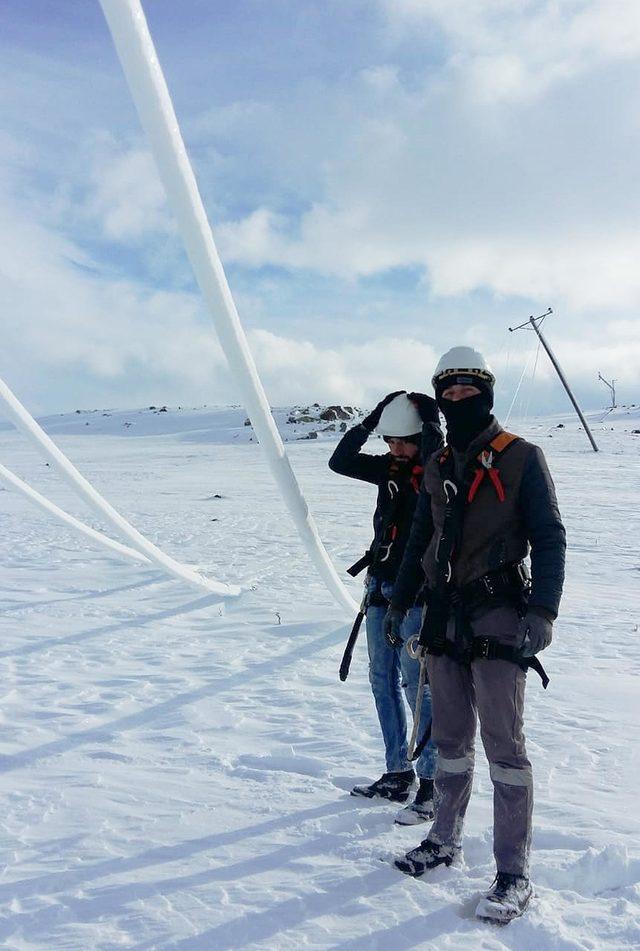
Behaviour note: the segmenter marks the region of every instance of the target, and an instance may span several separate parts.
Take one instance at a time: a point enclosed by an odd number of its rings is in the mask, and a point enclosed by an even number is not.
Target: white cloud
[[[458,297],[484,287],[498,295],[521,297],[534,301],[561,303],[579,314],[603,308],[615,311],[640,308],[640,237],[635,230],[596,234],[589,237],[564,233],[546,238],[517,234],[485,234],[438,237],[437,227],[434,234],[417,233],[408,226],[404,235],[390,229],[381,231],[375,217],[362,210],[333,211],[318,206],[303,217],[299,238],[288,236],[282,228],[282,219],[261,208],[236,224],[225,223],[218,231],[223,258],[249,266],[274,265],[315,270],[345,278],[370,275],[396,267],[418,266],[428,270],[432,292],[439,297]]]
[[[240,396],[209,320],[196,294],[155,291],[129,280],[114,280],[100,274],[74,244],[29,218],[3,200],[1,210],[14,221],[13,233],[0,239],[0,267],[3,302],[0,318],[3,343],[0,372],[16,385],[24,399],[36,390],[44,374],[68,381],[68,389],[60,384],[53,408],[69,408],[80,386],[91,406],[124,405],[159,398],[166,402],[235,402]],[[384,393],[400,388],[430,391],[430,376],[439,356],[436,347],[398,332],[363,336],[352,342],[318,343],[256,328],[249,333],[250,345],[272,405],[320,400],[372,406]],[[568,372],[597,391],[597,370],[617,379],[622,392],[633,392],[640,363],[640,324],[637,320],[585,321],[579,338],[568,329],[564,315],[556,314],[549,335]],[[499,372],[499,389],[503,403],[509,401],[520,371],[522,354],[531,340],[509,340],[515,356],[507,361],[505,351],[495,351],[495,336],[484,321],[459,329],[439,327],[434,313],[424,334],[435,340],[447,336],[485,349]],[[556,384],[543,356],[538,371],[539,385],[548,390]],[[23,381],[13,379],[17,367],[29,367]],[[251,310],[252,300],[243,300],[240,311]],[[477,267],[490,267],[485,260]]]
[[[323,166],[323,183],[303,209],[289,214],[262,202],[246,215],[214,227],[224,261],[251,267],[273,265],[354,280],[398,268],[422,269],[435,296],[453,298],[484,290],[499,297],[512,295],[545,306],[550,303],[581,315],[605,308],[618,313],[640,308],[637,219],[640,214],[640,189],[633,156],[640,145],[635,98],[635,65],[626,63],[631,51],[640,50],[640,8],[621,2],[620,18],[630,29],[602,25],[606,7],[599,4],[502,2],[394,4],[388,16],[395,21],[410,14],[414,39],[423,24],[437,21],[451,38],[451,61],[470,81],[463,90],[448,65],[443,71],[430,65],[402,85],[399,68],[385,64],[364,71],[348,90],[332,91],[342,104],[340,147]],[[478,92],[479,82],[470,72],[488,67],[500,87],[535,89],[535,95],[512,99],[508,109],[495,109],[495,97],[470,103],[469,94]],[[544,82],[580,74],[581,82],[536,99],[544,91],[533,75],[539,70]],[[618,63],[622,72],[608,83],[597,71],[604,61]],[[322,108],[319,100],[307,104],[310,115]],[[550,29],[557,18],[560,36]],[[297,111],[288,118],[291,124],[299,119]],[[287,123],[286,113],[280,116],[280,128]]]
[[[225,258],[249,267],[259,267],[266,263],[288,263],[287,239],[280,236],[279,232],[286,224],[286,219],[265,208],[258,208],[240,221],[234,222],[224,222],[215,227],[215,236]]]
[[[364,406],[372,405],[388,392],[399,389],[420,390],[430,387],[431,375],[436,364],[437,356],[433,348],[417,340],[395,337],[374,338],[358,344],[349,344],[338,347],[321,347],[306,341],[298,341],[263,330],[254,330],[250,335],[250,342],[259,369],[263,377],[272,402],[288,403],[312,398],[328,402],[356,403]]]
[[[92,166],[86,185],[85,213],[98,220],[105,237],[116,242],[138,242],[146,236],[174,231],[172,219],[166,205],[165,194],[154,161],[148,152],[139,148],[121,149],[109,137],[103,136],[95,143],[92,159]]]
[[[4,198],[0,200],[3,216],[12,222],[11,232],[0,232],[0,276],[2,291],[2,362],[5,372],[10,372],[16,359],[28,353],[35,375],[45,366],[52,372],[61,367],[96,376],[97,381],[121,378],[133,373],[174,377],[202,383],[208,380],[222,361],[221,351],[202,319],[199,302],[190,294],[151,290],[130,280],[103,275],[83,251],[51,228],[39,223],[24,209]]]
[[[207,111],[185,116],[184,126],[225,265],[241,265],[230,277],[250,297],[239,301],[243,317],[272,331],[253,331],[251,339],[272,403],[313,398],[367,402],[382,390],[396,388],[419,365],[409,385],[425,386],[435,349],[462,338],[493,351],[509,305],[523,317],[550,304],[562,317],[554,327],[558,350],[572,371],[591,374],[598,356],[604,373],[625,354],[629,378],[640,371],[637,337],[640,282],[638,275],[640,195],[635,156],[640,145],[636,98],[640,5],[622,0],[617,4],[561,0],[473,0],[381,0],[391,25],[379,47],[368,50],[358,73],[301,76],[278,94],[238,102],[203,96]],[[139,381],[197,401],[238,399],[198,297],[182,291],[192,280],[153,165],[136,132],[117,125],[117,109],[110,110],[112,133],[97,132],[94,113],[76,109],[72,130],[66,128],[67,106],[59,103],[62,143],[78,139],[77,152],[60,146],[54,158],[37,143],[0,138],[0,179],[11,199],[0,199],[0,210],[11,224],[0,237],[4,366],[31,365],[32,376],[68,368],[69,392],[77,373],[95,384],[97,393]],[[331,310],[331,340],[322,336],[322,300],[303,301],[307,286],[331,294],[331,276],[337,302],[345,291],[353,308],[340,326],[340,303]],[[253,273],[265,264],[285,269],[267,292],[267,277]],[[402,276],[387,278],[387,271],[411,268],[406,297]],[[599,339],[582,332],[596,317],[603,325]],[[313,325],[293,313],[300,300]],[[403,340],[409,320],[418,331]]]
[[[461,81],[473,97],[489,101],[526,99],[542,94],[556,83],[575,78],[603,64],[626,61],[637,57],[640,52],[640,7],[636,0],[460,0],[380,0],[387,16],[397,30],[428,31],[431,26],[441,30],[447,40],[451,73]]]
[[[587,238],[580,235],[550,236],[547,241],[528,240],[526,236],[488,236],[484,239],[464,239],[431,249],[428,258],[435,293],[445,296],[457,296],[478,287],[486,287],[501,295],[521,296],[534,301],[559,302],[577,314],[603,309],[608,312],[640,308],[640,235],[635,231],[621,231],[613,235],[595,234]]]

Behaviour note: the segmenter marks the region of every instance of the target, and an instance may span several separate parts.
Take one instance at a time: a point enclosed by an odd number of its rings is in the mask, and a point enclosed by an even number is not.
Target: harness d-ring
[[[395,535],[389,543],[380,547],[380,552],[385,551],[384,555],[383,555],[377,559],[381,563],[385,562],[390,556],[395,539]],[[389,479],[387,483],[387,487],[390,499],[393,503],[394,497],[399,493],[400,488],[397,482],[391,479]]]
[[[420,635],[417,633],[407,640],[405,644],[406,651],[413,660],[418,660],[422,657],[423,649],[420,644]]]
[[[443,488],[445,493],[446,499],[446,503],[450,504],[457,495],[458,491],[458,487],[455,482],[449,479],[445,479],[443,482]]]

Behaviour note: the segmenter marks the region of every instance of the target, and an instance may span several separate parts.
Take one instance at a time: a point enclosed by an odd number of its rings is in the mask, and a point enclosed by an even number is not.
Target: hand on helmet
[[[383,411],[388,404],[397,396],[406,391],[402,390],[393,392],[384,397],[370,413],[363,420],[361,425],[371,433],[378,425]]]
[[[431,397],[425,394],[417,392],[411,392],[407,394],[408,398],[415,406],[424,424],[425,423],[434,423],[439,424],[439,413],[436,401]]]

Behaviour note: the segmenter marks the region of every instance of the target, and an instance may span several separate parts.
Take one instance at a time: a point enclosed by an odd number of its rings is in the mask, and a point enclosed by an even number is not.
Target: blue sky
[[[640,8],[635,0],[596,0],[228,0],[146,0],[145,9],[220,252],[270,400],[275,404],[320,400],[370,404],[388,389],[426,388],[439,352],[459,342],[484,348],[499,374],[498,407],[504,410],[535,342],[531,332],[512,337],[505,328],[553,306],[546,330],[587,407],[608,402],[596,373],[617,379],[620,400],[640,402],[640,179],[636,171],[640,131]],[[238,394],[196,289],[141,131],[97,0],[5,0],[0,8],[1,98],[0,159],[0,374],[34,412],[164,403],[194,405],[235,402]],[[534,382],[523,385],[521,406],[542,412],[565,407],[562,391],[541,357]]]

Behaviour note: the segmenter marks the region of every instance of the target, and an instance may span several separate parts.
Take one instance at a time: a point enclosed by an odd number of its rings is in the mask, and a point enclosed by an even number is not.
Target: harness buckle
[[[480,638],[474,638],[473,647],[473,655],[475,658],[486,659],[494,659],[496,654],[495,648],[497,643],[494,639],[487,637]]]
[[[496,588],[491,577],[489,575],[485,575],[482,579],[483,586],[486,592],[490,597],[494,597],[496,593]]]

